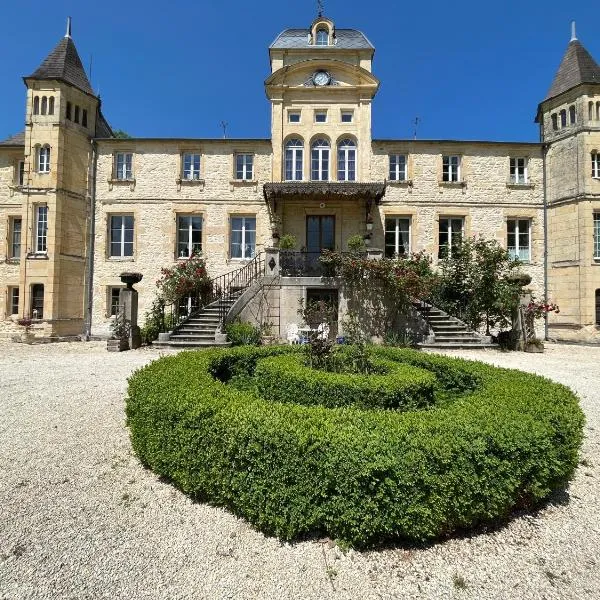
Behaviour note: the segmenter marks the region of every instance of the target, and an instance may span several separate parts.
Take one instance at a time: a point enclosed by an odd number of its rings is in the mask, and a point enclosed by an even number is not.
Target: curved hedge
[[[228,507],[266,533],[289,539],[324,533],[358,547],[398,539],[420,541],[479,524],[506,518],[514,508],[535,506],[569,481],[576,467],[584,420],[576,398],[568,388],[537,376],[461,360],[396,349],[374,350],[375,357],[419,366],[437,375],[438,390],[453,393],[453,401],[422,411],[407,412],[337,408],[268,402],[252,391],[244,392],[212,376],[252,374],[260,358],[289,352],[286,348],[240,348],[185,353],[160,359],[130,377],[126,411],[133,447],[142,462],[196,498]]]
[[[433,404],[436,379],[433,374],[419,367],[387,360],[377,360],[375,364],[387,372],[380,374],[359,374],[335,373],[313,369],[304,365],[302,356],[295,354],[270,357],[258,361],[254,374],[258,391],[263,399],[272,402],[283,402],[300,404],[309,406],[320,405],[328,408],[349,407],[368,409],[396,409],[407,410],[424,408]]]

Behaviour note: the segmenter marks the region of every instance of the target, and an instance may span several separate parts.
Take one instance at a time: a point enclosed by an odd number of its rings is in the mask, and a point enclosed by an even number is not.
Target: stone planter
[[[29,344],[33,344],[35,340],[35,336],[33,333],[29,332],[22,332],[20,335],[20,342],[23,343]]]
[[[126,339],[108,339],[107,342],[107,351],[112,352],[119,352],[129,350],[129,341]]]
[[[536,341],[531,341],[527,342],[524,346],[524,351],[530,353],[543,353],[544,351],[544,346],[542,342],[538,340]]]
[[[272,335],[264,335],[262,336],[261,337],[261,344],[265,346],[268,346],[273,345],[277,343],[277,337]]]

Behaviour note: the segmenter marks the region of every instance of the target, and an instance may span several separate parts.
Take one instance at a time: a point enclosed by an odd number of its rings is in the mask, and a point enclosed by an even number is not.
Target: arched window
[[[42,97],[41,106],[41,113],[42,115],[46,115],[47,113],[47,97],[45,96]]]
[[[46,145],[39,148],[38,153],[38,173],[50,173],[50,146]]]
[[[313,142],[311,150],[311,179],[314,181],[329,181],[329,168],[330,146],[329,142],[325,139],[320,138]]]
[[[319,46],[328,46],[329,44],[329,33],[327,29],[323,28],[319,28],[316,33],[316,45]]]
[[[552,127],[553,130],[557,130],[558,128],[558,122],[557,115],[558,114],[554,113],[551,115]]]
[[[48,115],[54,115],[55,100],[54,97],[50,97],[49,99],[48,106]]]
[[[351,139],[343,139],[338,144],[338,181],[356,181],[356,143]]]
[[[594,120],[594,103],[591,101],[590,100],[588,107],[588,118],[590,121]]]
[[[67,102],[66,105],[66,114],[65,112],[66,119],[71,120],[72,118],[72,106],[71,102]]]
[[[572,126],[576,123],[576,112],[575,107],[576,106],[572,105],[569,108],[569,121]]]
[[[600,120],[600,102],[596,102],[596,120]]]
[[[37,96],[34,97],[33,106],[33,113],[34,115],[38,115],[39,113],[39,103],[40,105],[39,97]]]
[[[301,181],[303,178],[303,140],[296,138],[287,141],[285,148],[285,180],[290,181]]]
[[[561,128],[563,128],[567,126],[567,114],[565,109],[562,109],[560,112],[560,124]]]

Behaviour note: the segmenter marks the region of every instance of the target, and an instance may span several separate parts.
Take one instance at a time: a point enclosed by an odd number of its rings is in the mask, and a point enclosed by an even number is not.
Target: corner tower
[[[83,330],[86,263],[91,215],[89,206],[92,157],[92,140],[97,134],[110,135],[110,129],[100,113],[100,100],[93,91],[72,38],[69,18],[66,34],[36,70],[24,79],[27,88],[24,151],[24,173],[22,190],[25,200],[23,208],[23,247],[20,263],[20,278],[22,293],[21,313],[43,322],[43,335],[80,335]]]
[[[539,105],[536,120],[540,125],[540,131],[545,153],[545,192],[548,209],[548,281],[549,297],[558,302],[561,312],[550,320],[551,335],[558,338],[583,340],[600,339],[600,67],[577,38],[573,22],[571,39],[546,97]]]

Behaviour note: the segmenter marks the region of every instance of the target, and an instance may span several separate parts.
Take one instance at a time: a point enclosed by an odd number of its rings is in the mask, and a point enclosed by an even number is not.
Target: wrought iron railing
[[[163,306],[163,313],[162,324],[160,328],[161,332],[174,331],[187,319],[193,316],[203,309],[212,304],[218,309],[219,324],[222,325],[231,307],[231,301],[236,299],[255,281],[262,276],[264,269],[264,253],[259,253],[249,262],[240,268],[211,279],[206,287],[199,292],[178,298],[172,304]]]
[[[338,275],[336,266],[327,261],[320,261],[323,253],[319,251],[315,252],[300,251],[280,250],[279,256],[280,266],[280,272],[283,277],[334,277]],[[335,253],[344,255],[352,253],[342,252],[344,253]]]

